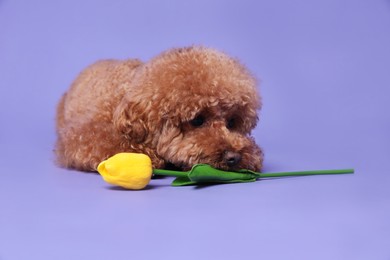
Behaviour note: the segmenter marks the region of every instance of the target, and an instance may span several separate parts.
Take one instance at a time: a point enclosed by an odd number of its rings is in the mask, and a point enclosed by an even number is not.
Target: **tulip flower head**
[[[129,189],[137,190],[145,188],[148,183],[150,182],[152,174],[152,165],[151,160],[148,156],[144,154],[130,153],[119,153],[115,155],[104,161],[99,164],[97,169],[105,181],[113,185],[116,185],[124,188]]]

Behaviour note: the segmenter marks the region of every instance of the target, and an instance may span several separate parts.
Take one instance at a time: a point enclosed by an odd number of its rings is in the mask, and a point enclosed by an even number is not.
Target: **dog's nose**
[[[241,160],[242,157],[240,153],[230,151],[226,151],[224,155],[224,160],[226,164],[230,167],[236,166]]]

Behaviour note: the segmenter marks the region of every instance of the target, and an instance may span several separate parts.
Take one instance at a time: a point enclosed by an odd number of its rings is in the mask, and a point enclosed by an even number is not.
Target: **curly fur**
[[[258,120],[257,111],[262,106],[256,88],[256,81],[243,65],[221,52],[204,47],[174,48],[165,52],[146,63],[133,59],[121,61],[115,60],[105,60],[97,62],[84,70],[74,82],[68,92],[64,94],[58,105],[57,112],[57,132],[58,138],[56,146],[57,161],[61,166],[87,171],[95,171],[99,162],[119,152],[136,152],[150,155],[154,168],[165,168],[169,163],[186,170],[196,163],[207,163],[221,169],[232,170],[243,168],[259,171],[262,165],[263,153],[250,135]]]

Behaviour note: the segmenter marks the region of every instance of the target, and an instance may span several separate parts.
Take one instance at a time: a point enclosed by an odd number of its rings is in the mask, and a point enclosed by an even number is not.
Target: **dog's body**
[[[56,147],[57,159],[61,166],[87,171],[95,171],[99,162],[119,152],[135,152],[150,155],[154,168],[165,168],[169,163],[186,170],[196,163],[207,163],[221,169],[236,170],[243,168],[259,171],[262,165],[263,154],[250,135],[257,122],[257,111],[260,107],[260,99],[256,90],[256,82],[250,74],[240,63],[224,54],[201,46],[170,50],[145,63],[138,60],[129,60],[123,61],[109,60],[97,62],[83,71],[60,101],[57,112],[57,130],[58,138]]]

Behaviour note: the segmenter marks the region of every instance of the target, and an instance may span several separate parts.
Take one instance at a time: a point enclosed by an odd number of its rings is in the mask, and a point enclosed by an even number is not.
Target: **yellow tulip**
[[[321,175],[326,174],[335,174],[354,173],[354,169],[329,170],[294,172],[268,173],[259,173],[248,170],[241,170],[238,172],[229,172],[215,169],[208,165],[204,164],[200,164],[194,165],[190,171],[184,172],[160,169],[152,169],[152,163],[150,158],[146,154],[130,153],[119,153],[100,163],[97,169],[105,181],[113,185],[121,186],[126,189],[138,190],[145,188],[150,181],[153,174],[160,175],[175,176],[176,178],[171,185],[175,186],[194,185],[204,183],[222,183],[245,182],[251,182],[261,178],[284,177],[291,176]]]
[[[150,182],[152,175],[152,165],[151,160],[148,156],[144,154],[130,153],[119,153],[104,161],[99,164],[97,169],[105,181],[113,185],[116,185],[124,188],[129,189],[137,190],[142,189]]]

